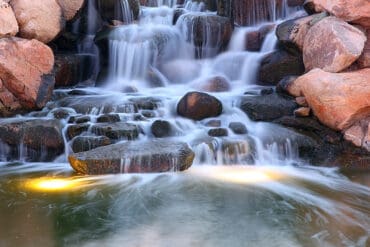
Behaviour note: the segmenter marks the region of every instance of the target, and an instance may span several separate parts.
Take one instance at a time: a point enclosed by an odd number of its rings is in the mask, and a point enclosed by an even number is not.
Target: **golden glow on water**
[[[31,190],[38,191],[50,192],[69,191],[76,190],[80,188],[81,186],[85,184],[83,180],[74,178],[61,178],[45,177],[43,178],[39,178],[27,180],[25,183],[26,188]]]
[[[191,167],[190,173],[204,177],[214,179],[225,182],[237,184],[255,184],[260,183],[269,182],[282,179],[283,175],[273,171],[264,168],[256,167],[248,166],[250,167],[244,166],[202,166],[198,167]]]

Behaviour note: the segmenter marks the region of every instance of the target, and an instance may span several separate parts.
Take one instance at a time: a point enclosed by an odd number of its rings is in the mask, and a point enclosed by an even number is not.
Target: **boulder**
[[[240,107],[252,120],[257,121],[271,121],[280,118],[284,116],[289,116],[293,115],[294,111],[297,107],[297,105],[293,99],[282,97],[275,93],[270,95],[250,96],[245,96],[241,98],[241,102]]]
[[[233,31],[233,27],[231,22],[229,18],[223,17],[217,15],[206,13],[188,13],[181,16],[180,17],[177,22],[177,25],[182,32],[187,42],[191,43],[195,48],[195,56],[198,58],[210,57],[216,55],[220,52],[226,50],[232,35]]]
[[[327,17],[317,23],[308,31],[304,41],[303,50],[303,59],[306,70],[308,71],[315,68],[319,68],[329,72],[339,72],[347,68],[359,58],[363,51],[366,38],[363,32],[347,23],[335,17]]]
[[[316,11],[322,11],[324,10],[345,21],[354,23],[359,24],[366,27],[370,27],[370,4],[368,0],[343,0],[339,1],[329,0],[312,0]]]
[[[36,120],[10,119],[2,119],[0,122],[0,142],[4,143],[9,146],[9,152],[1,155],[7,156],[7,160],[22,159],[29,161],[50,161],[64,152],[64,141],[62,133],[62,125],[59,120],[41,119]]]
[[[19,33],[20,37],[30,39],[36,39],[42,42],[47,43],[53,40],[60,32],[64,27],[63,15],[62,10],[56,0],[31,1],[27,0],[11,0],[10,3],[13,8],[17,21],[19,25]]]
[[[262,59],[260,67],[258,73],[258,84],[263,85],[275,85],[279,83],[284,77],[296,75],[302,75],[304,72],[304,66],[301,55],[294,55],[283,50],[278,50],[267,55]]]
[[[90,127],[90,124],[84,123],[79,123],[81,124],[77,124],[68,126],[66,134],[68,140],[70,140],[77,136],[78,136],[83,133],[88,131]]]
[[[189,168],[192,164],[195,155],[194,154],[187,144],[180,142],[174,142],[166,140],[156,140],[154,141],[144,141],[121,143],[97,148],[93,150],[71,155],[69,157],[69,161],[71,165],[78,173],[83,174],[95,175],[104,174],[129,173],[153,173],[175,171],[183,171]]]
[[[65,20],[69,21],[73,19],[80,10],[81,10],[85,3],[85,0],[57,0],[62,10],[63,16]]]
[[[366,34],[367,32],[367,40],[365,44],[365,46],[363,52],[357,62],[360,68],[369,68],[370,66],[370,28],[368,28]]]
[[[9,36],[14,36],[18,33],[19,29],[17,21],[15,17],[15,15],[11,7],[6,1],[2,0],[0,0],[0,38],[6,37]]]
[[[54,59],[53,53],[49,47],[36,40],[26,40],[18,38],[4,38],[0,40],[0,116],[5,116],[24,111],[27,111],[44,107],[51,97],[52,91],[54,87],[54,80],[47,74],[51,72],[53,67]]]
[[[304,41],[308,31],[313,25],[319,21],[327,16],[326,13],[318,14],[309,16],[301,17],[295,19],[289,20],[283,22],[277,26],[276,33],[279,43],[283,45],[285,49],[294,51],[294,53],[297,48],[301,52],[303,49]]]
[[[349,127],[357,121],[365,118],[370,115],[370,69],[363,69],[358,71],[343,73],[330,73],[319,69],[315,69],[298,78],[294,83],[294,88],[299,88],[300,92],[306,99],[310,107],[321,122],[333,129],[338,130],[343,130]]]
[[[215,117],[221,115],[223,110],[222,103],[215,97],[205,93],[197,92],[189,92],[182,98],[178,104],[177,109],[177,113],[181,116],[191,119],[196,120],[201,120],[206,118]]]
[[[98,136],[81,136],[74,138],[71,145],[73,152],[77,153],[82,152],[88,151],[99,147],[104,146],[110,145],[112,144],[111,140],[107,137]]]

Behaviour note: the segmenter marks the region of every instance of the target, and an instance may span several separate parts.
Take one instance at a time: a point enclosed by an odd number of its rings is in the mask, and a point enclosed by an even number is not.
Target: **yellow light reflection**
[[[38,191],[50,192],[69,191],[75,190],[79,188],[83,185],[83,181],[79,179],[65,178],[56,178],[47,177],[43,178],[31,179],[27,181],[26,181],[25,185],[27,189]]]
[[[202,166],[198,167],[192,167],[190,173],[204,177],[212,179],[220,180],[220,181],[238,184],[255,184],[274,181],[281,179],[283,175],[273,171],[266,169],[257,167],[235,166]]]

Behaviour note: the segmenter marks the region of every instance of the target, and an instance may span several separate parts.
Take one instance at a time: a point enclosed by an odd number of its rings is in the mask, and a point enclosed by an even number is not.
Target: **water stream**
[[[43,111],[18,117],[21,119],[53,119],[53,110],[61,108],[86,117],[91,125],[84,133],[90,135],[100,115],[108,113],[118,114],[119,120],[140,125],[139,139],[143,141],[153,139],[150,127],[155,120],[164,119],[171,123],[176,133],[170,140],[180,140],[188,143],[196,154],[193,166],[184,173],[89,176],[77,176],[67,162],[67,156],[72,150],[67,128],[73,124],[63,120],[65,152],[52,162],[36,163],[28,162],[35,150],[27,150],[21,143],[16,156],[5,143],[0,143],[0,198],[0,246],[82,246],[86,247],[101,246],[201,246],[208,247],[228,246],[351,247],[370,247],[370,174],[342,174],[338,169],[314,167],[300,160],[294,133],[276,125],[251,121],[238,107],[240,95],[246,92],[253,94],[264,88],[254,85],[259,61],[266,54],[274,50],[276,45],[274,30],[278,18],[286,18],[293,13],[285,4],[272,19],[259,20],[256,26],[236,28],[228,47],[222,47],[221,26],[216,33],[207,23],[202,27],[204,43],[196,44],[192,35],[193,21],[197,18],[212,19],[216,14],[205,10],[205,5],[185,0],[184,8],[185,14],[173,23],[176,1],[148,1],[148,7],[142,7],[139,21],[116,28],[109,36],[109,61],[108,74],[102,86],[94,88],[56,90],[54,99]],[[204,89],[207,81],[216,77],[224,77],[230,87],[228,91],[211,93],[222,101],[224,109],[221,117],[197,121],[189,120],[176,115],[176,104],[186,92]],[[258,30],[263,26],[270,27],[258,50],[246,50],[247,33]],[[207,134],[211,121],[228,130],[229,136],[210,138]],[[97,54],[93,34],[89,34],[85,45],[78,52]],[[246,124],[249,133],[241,135],[235,134],[227,127],[236,122]],[[134,102],[153,103],[157,105],[151,109],[136,109]],[[132,18],[127,5],[130,1],[123,1],[122,11]],[[277,13],[274,5],[267,5],[270,12]],[[139,114],[152,117],[137,120]],[[91,10],[91,18],[95,18],[96,12]],[[254,2],[255,8],[263,7]]]

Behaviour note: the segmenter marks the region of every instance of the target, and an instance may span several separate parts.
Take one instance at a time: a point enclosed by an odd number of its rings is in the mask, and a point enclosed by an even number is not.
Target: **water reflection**
[[[126,175],[95,177],[75,177],[70,175],[68,164],[48,164],[49,172],[39,172],[48,169],[44,164],[31,164],[22,169],[12,166],[2,166],[0,185],[0,219],[7,224],[0,224],[0,246],[179,246],[353,246],[369,246],[370,226],[370,188],[362,185],[353,183],[332,169],[281,167],[233,167],[199,166],[193,167],[189,172],[178,174]],[[50,177],[67,183],[67,187],[62,191],[35,190],[23,184],[28,181],[50,181]]]

